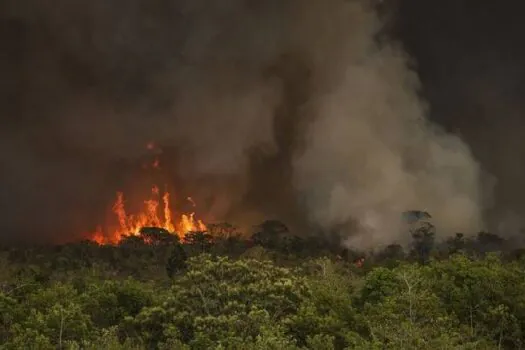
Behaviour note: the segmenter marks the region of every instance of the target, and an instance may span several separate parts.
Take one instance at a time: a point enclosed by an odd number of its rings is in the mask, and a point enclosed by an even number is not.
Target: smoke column
[[[209,217],[249,223],[266,218],[279,218],[299,228],[318,226],[325,230],[338,230],[351,244],[366,247],[400,238],[400,215],[403,210],[428,209],[441,232],[472,231],[482,227],[479,170],[465,143],[427,122],[425,104],[420,100],[418,76],[408,68],[409,58],[396,43],[378,40],[382,25],[370,2],[334,0],[204,1],[195,0],[161,1],[55,1],[52,6],[38,0],[6,0],[0,7],[0,35],[7,49],[0,59],[0,68],[3,78],[0,105],[4,120],[0,135],[1,184],[2,226],[4,234],[44,240],[60,235],[69,237],[97,221],[134,159],[141,157],[145,143],[154,140],[173,153],[173,180],[189,191],[198,203],[204,203]]]
[[[426,210],[432,214],[439,233],[450,234],[456,232],[472,232],[482,228],[480,171],[467,146],[456,136],[447,134],[426,120],[426,106],[418,97],[419,84],[417,76],[408,67],[408,58],[398,46],[389,42],[378,43],[375,39],[380,27],[376,14],[360,4],[351,2],[336,9],[319,8],[317,12],[333,20],[313,30],[320,36],[315,42],[325,46],[306,46],[317,62],[316,91],[309,104],[317,115],[307,131],[305,148],[294,160],[298,193],[304,197],[312,220],[326,227],[341,227],[352,232],[348,244],[370,247],[386,241],[405,239],[406,233],[400,218],[400,212],[413,209]],[[334,36],[334,30],[341,36]]]
[[[487,172],[491,174],[487,185],[493,189],[487,193],[489,205],[485,214],[490,231],[504,237],[515,236],[524,228],[523,216],[525,209],[523,198],[523,179],[525,175],[523,131],[525,124],[525,102],[523,98],[525,91],[525,47],[520,44],[525,25],[520,16],[523,10],[523,2],[516,0],[506,0],[499,2],[483,2],[472,0],[460,1],[435,1],[399,0],[393,27],[412,57],[417,58],[417,69],[422,83],[424,96],[431,106],[429,117],[450,130],[461,133],[462,139],[470,146],[475,157],[483,167],[485,179]]]

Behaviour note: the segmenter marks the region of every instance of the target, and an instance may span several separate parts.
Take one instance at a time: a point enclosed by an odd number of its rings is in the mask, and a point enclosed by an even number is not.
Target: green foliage
[[[364,315],[369,329],[369,333],[372,339],[381,343],[387,343],[391,348],[400,349],[426,349],[452,345],[455,339],[450,339],[456,326],[455,320],[442,310],[439,298],[431,290],[422,275],[422,268],[411,265],[406,265],[390,271],[370,276],[363,296],[366,300],[364,310]],[[370,294],[369,290],[374,284],[380,292],[376,294]],[[447,335],[447,343],[442,339],[442,335]]]
[[[151,306],[153,302],[153,290],[143,283],[140,283],[132,279],[128,279],[123,281],[105,281],[102,283],[92,284],[88,285],[83,296],[83,302],[91,319],[100,327],[105,328],[118,325],[128,316],[135,317],[145,306]]]
[[[463,255],[455,255],[448,260],[434,263],[432,267],[427,273],[433,289],[444,302],[442,307],[449,312],[455,314],[466,329],[469,336],[473,339],[482,336],[497,340],[499,344],[504,344],[511,347],[520,348],[523,344],[523,339],[525,308],[525,272],[517,263],[503,264],[497,255],[492,254],[483,259],[474,260]]]
[[[428,217],[415,211],[418,221],[411,223],[412,241],[407,255],[400,245],[391,245],[374,254],[342,250],[335,237],[295,237],[279,222],[269,221],[262,225],[252,240],[243,240],[233,225],[221,224],[210,227],[210,232],[197,232],[189,235],[182,242],[167,232],[154,228],[144,229],[138,237],[128,237],[118,246],[98,246],[87,242],[47,248],[10,249],[0,253],[0,349],[182,349],[287,349],[292,350],[389,349],[519,349],[525,346],[525,259],[513,260],[514,254],[488,252],[504,247],[507,241],[486,233],[470,237],[459,234],[443,243],[435,242],[434,227],[424,224]],[[355,258],[366,257],[363,268],[352,264]]]
[[[69,350],[97,350],[101,349],[108,350],[139,350],[144,348],[140,343],[128,338],[123,341],[119,340],[118,332],[116,327],[112,327],[107,329],[102,329],[96,333],[92,340],[84,340],[79,343],[74,341],[66,342],[65,348]]]
[[[311,273],[308,280],[310,291],[310,297],[301,306],[298,313],[289,318],[287,324],[299,345],[306,345],[312,342],[330,338],[329,344],[335,344],[340,348],[349,344],[346,338],[349,329],[356,329],[356,312],[352,305],[351,293],[353,289],[352,280],[355,277],[345,273],[335,264],[326,258],[315,260],[307,264],[306,268],[311,271],[313,266],[315,272]]]
[[[224,346],[255,338],[263,325],[274,322],[296,313],[308,292],[305,279],[294,274],[288,269],[278,267],[268,261],[244,260],[231,260],[225,257],[215,258],[209,255],[201,255],[188,260],[188,269],[185,275],[173,283],[170,294],[160,307],[147,308],[135,318],[135,327],[139,335],[151,343],[166,336],[166,330],[172,328],[180,330],[181,339],[199,348],[205,348],[222,340]],[[162,328],[152,333],[151,318],[161,320]]]

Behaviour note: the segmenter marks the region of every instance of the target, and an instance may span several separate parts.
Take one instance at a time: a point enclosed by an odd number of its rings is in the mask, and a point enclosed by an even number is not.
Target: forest
[[[0,348],[8,349],[291,349],[521,349],[525,341],[525,261],[517,243],[490,233],[467,235],[460,234],[445,240],[436,239],[435,227],[428,221],[408,231],[410,245],[392,244],[368,253],[343,248],[339,237],[327,235],[302,236],[291,233],[282,222],[269,220],[262,223],[248,238],[228,223],[211,225],[206,232],[191,232],[181,238],[162,229],[144,228],[138,236],[129,236],[116,245],[102,245],[89,241],[53,246],[2,246],[0,252]]]

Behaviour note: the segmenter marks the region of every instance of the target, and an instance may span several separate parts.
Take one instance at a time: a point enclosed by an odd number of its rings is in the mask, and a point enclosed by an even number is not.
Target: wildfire
[[[155,227],[162,228],[173,234],[182,236],[189,232],[202,231],[206,231],[207,227],[201,220],[195,219],[195,212],[180,215],[178,222],[174,222],[170,204],[170,195],[168,191],[161,195],[158,187],[154,186],[151,190],[151,197],[144,201],[144,210],[138,214],[127,214],[125,206],[124,195],[121,191],[117,193],[117,197],[112,209],[118,221],[118,226],[113,232],[109,232],[105,234],[100,226],[97,229],[92,235],[92,240],[100,244],[115,244],[121,241],[123,237],[131,235],[138,236],[142,228],[147,227]]]
[[[145,200],[143,210],[137,214],[128,214],[125,205],[124,192],[118,192],[112,208],[112,213],[116,216],[117,222],[116,228],[104,231],[102,227],[98,226],[95,232],[91,234],[91,239],[99,244],[117,244],[126,236],[134,235],[138,236],[142,228],[149,227],[155,227],[164,229],[170,233],[175,234],[182,238],[187,232],[204,231],[208,230],[206,226],[201,220],[196,219],[194,212],[178,215],[178,219],[174,220],[176,217],[172,211],[170,200],[170,194],[167,190],[162,193],[157,186],[152,186],[151,191],[150,198]],[[152,164],[152,168],[156,169],[160,169],[160,163],[158,158],[156,157]],[[157,148],[154,143],[151,143],[147,145],[147,150],[153,150]],[[194,208],[196,204],[190,196],[187,199]]]

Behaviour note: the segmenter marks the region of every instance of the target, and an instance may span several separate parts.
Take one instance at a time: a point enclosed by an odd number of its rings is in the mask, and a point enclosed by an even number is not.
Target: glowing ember
[[[152,165],[153,168],[158,169],[160,168],[160,162],[158,158],[156,158]]]

